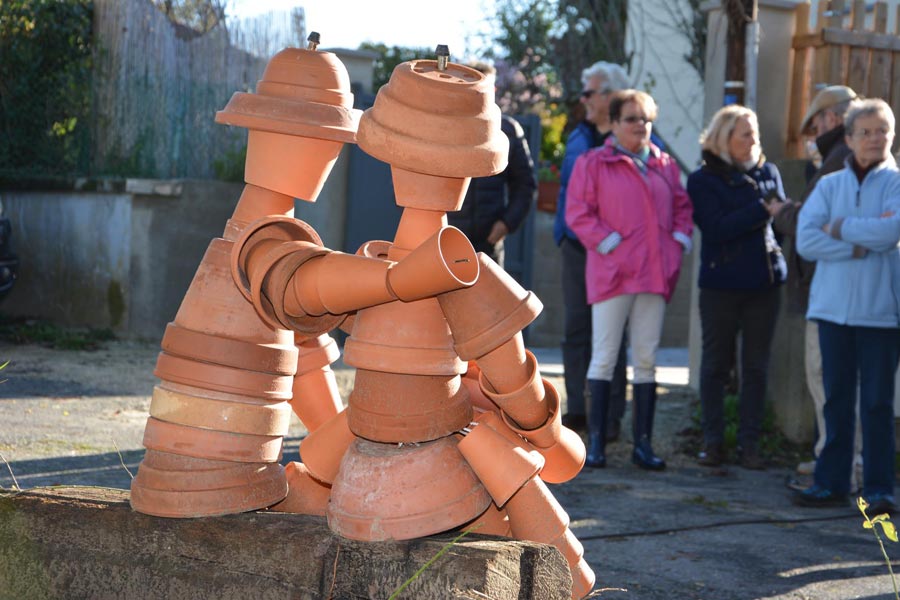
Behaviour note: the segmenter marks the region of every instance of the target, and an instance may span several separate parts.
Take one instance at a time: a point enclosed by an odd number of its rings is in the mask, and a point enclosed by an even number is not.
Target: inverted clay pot
[[[458,178],[487,176],[501,172],[506,166],[508,154],[508,140],[500,128],[500,111],[494,101],[494,90],[489,79],[474,69],[452,63],[444,70],[438,70],[436,61],[415,60],[396,66],[388,83],[379,90],[373,107],[366,111],[360,121],[357,139],[360,146],[365,152],[391,165],[419,173]]]
[[[504,437],[514,445],[528,452],[533,452],[537,450],[523,438],[515,432],[505,423],[497,412],[491,411],[477,411],[474,420],[479,424],[490,428]]]
[[[348,415],[347,410],[343,410],[310,433],[300,444],[300,455],[310,474],[318,480],[326,484],[332,484],[336,477],[343,458],[348,448],[356,438],[348,426]]]
[[[233,514],[261,509],[278,502],[286,496],[288,490],[283,468],[277,464],[260,466],[261,479],[252,483],[215,489],[159,490],[143,486],[140,476],[140,469],[131,486],[130,504],[135,511],[154,516],[176,518],[190,518]]]
[[[280,458],[282,446],[282,436],[251,435],[217,431],[169,423],[150,417],[147,421],[144,433],[143,444],[145,448],[211,460],[256,463],[276,462]]]
[[[294,197],[247,183],[244,188],[241,196],[230,219],[226,222],[226,227],[222,237],[230,241],[236,241],[246,226],[256,220],[266,216],[278,215],[292,218],[294,214]]]
[[[142,461],[135,478],[143,488],[161,491],[197,491],[227,489],[242,486],[251,487],[269,480],[280,470],[278,463],[231,463],[230,467],[222,469],[199,470],[192,468],[177,470],[156,468]]]
[[[543,383],[540,377],[536,358],[530,351],[526,351],[525,380],[519,388],[505,393],[499,393],[492,384],[494,380],[488,381],[488,372],[482,370],[479,377],[479,384],[483,393],[497,406],[521,429],[530,430],[536,429],[545,423],[550,413]],[[497,371],[489,371],[493,374]]]
[[[526,483],[539,472],[545,460],[539,454],[527,452],[488,426],[476,426],[458,443],[458,448],[478,478],[490,494],[495,504],[500,508]]]
[[[150,416],[166,422],[227,432],[264,435],[286,435],[290,424],[291,407],[286,401],[264,405],[239,403],[184,394],[156,386],[153,391],[150,409]]]
[[[538,477],[533,477],[507,502],[506,507],[513,536],[517,539],[527,540],[549,544],[564,534],[569,524],[569,516],[563,509],[544,483]]]
[[[408,303],[397,301],[357,311],[350,338],[344,342],[344,361],[347,365],[368,370],[419,375],[455,375],[465,371],[465,365],[456,354],[448,325],[436,300],[431,298]]]
[[[405,208],[402,214],[395,235],[393,245],[389,245],[391,260],[398,261],[426,241],[443,228],[447,226],[447,217],[445,212],[441,210],[426,210],[415,208]],[[398,190],[395,183],[395,196]]]
[[[293,379],[290,375],[280,375],[202,362],[171,355],[161,351],[153,374],[161,379],[207,389],[216,390],[233,394],[252,396],[274,401],[291,399]]]
[[[352,108],[352,95],[349,90],[349,78],[343,65],[332,53],[292,48],[280,52],[271,59],[258,85],[256,94],[236,92],[224,109],[216,114],[216,122],[250,128],[245,175],[246,182],[309,201],[315,200],[337,157],[343,142],[353,142],[361,112]]]
[[[559,394],[553,385],[545,379],[541,378],[541,382],[544,388],[544,397],[547,403],[548,417],[541,426],[533,429],[525,429],[519,426],[507,415],[501,411],[501,415],[505,424],[516,433],[525,438],[538,449],[551,447],[559,441],[562,429],[559,405]]]
[[[293,397],[290,403],[294,412],[309,432],[313,432],[344,409],[334,371],[328,366],[320,368],[309,370],[301,375],[295,376],[293,388]]]
[[[527,356],[521,331],[515,333],[508,340],[479,358],[475,361],[481,376],[489,383],[491,388],[497,393],[507,393],[512,392],[528,384],[529,380],[533,378],[535,373],[539,371],[536,358]]]
[[[455,436],[449,436],[432,442],[409,445],[388,445],[357,439],[348,450],[332,488],[331,500],[326,511],[329,526],[333,532],[347,538],[365,541],[402,540],[426,536],[450,529],[471,521],[485,511],[492,500],[457,449]]]
[[[418,300],[474,284],[479,275],[479,264],[470,241],[460,230],[454,227],[445,227],[434,234],[389,270],[387,279],[390,289],[397,298],[406,302]]]
[[[477,283],[469,287],[441,294],[438,299],[453,332],[456,350],[463,360],[478,359],[504,343],[531,323],[542,310],[542,303],[533,293],[525,290],[497,264],[483,253],[477,253],[480,269]]]
[[[435,211],[457,211],[461,209],[471,181],[471,177],[449,177],[427,174],[405,169],[398,166],[392,166],[391,171],[397,206]],[[410,247],[403,245],[404,248]]]
[[[285,467],[285,471],[288,484],[288,495],[284,500],[270,507],[269,511],[287,513],[312,515],[324,517],[326,508],[331,491],[331,487],[318,481],[311,476],[303,463],[292,461]]]
[[[472,411],[467,392],[461,386],[460,377],[456,375],[435,376],[400,374],[357,369],[354,386],[348,402],[349,426],[356,435],[372,441],[388,443],[430,441],[447,435],[464,427],[471,421]]]
[[[253,365],[253,370],[274,374],[293,375],[297,370],[298,350],[293,344],[257,343],[190,330],[173,323],[168,323],[161,345],[162,350],[167,354],[220,365],[241,368]]]

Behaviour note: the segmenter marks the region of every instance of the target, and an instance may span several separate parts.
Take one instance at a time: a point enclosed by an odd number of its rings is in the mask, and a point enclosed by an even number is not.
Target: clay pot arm
[[[298,351],[297,369],[294,379],[290,404],[294,412],[310,433],[317,430],[320,426],[344,409],[335,377],[330,365],[340,357],[340,351],[335,340],[326,333],[317,337],[305,338],[301,336],[295,336],[295,341]]]

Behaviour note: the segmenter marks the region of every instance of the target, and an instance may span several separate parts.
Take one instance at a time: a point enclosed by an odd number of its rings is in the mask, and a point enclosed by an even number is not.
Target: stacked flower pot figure
[[[399,65],[366,114],[353,111],[347,75],[337,58],[312,46],[307,50],[288,49],[273,57],[255,94],[236,93],[216,121],[250,128],[244,193],[222,239],[213,240],[173,324],[168,327],[156,373],[163,380],[156,389],[145,436],[147,455],[132,486],[132,507],[158,516],[185,517],[232,513],[261,508],[326,516],[330,529],[341,536],[363,541],[405,540],[463,528],[555,545],[567,560],[573,576],[573,598],[589,594],[595,580],[564,512],[545,484],[570,480],[585,461],[581,438],[560,424],[559,395],[540,375],[537,360],[524,347],[521,331],[541,312],[541,303],[483,254],[477,254],[461,231],[447,226],[446,211],[460,209],[470,178],[491,175],[505,168],[508,149],[491,83],[481,73],[446,60],[415,60]],[[369,154],[391,165],[396,200],[404,210],[393,241],[371,241],[351,255],[327,249],[310,225],[292,218],[292,197],[314,201],[343,143],[355,141]],[[327,333],[340,325],[348,332],[343,361],[357,369],[354,387],[344,411],[329,366],[339,352]],[[303,462],[279,467],[281,443],[292,408],[310,432],[299,447]]]

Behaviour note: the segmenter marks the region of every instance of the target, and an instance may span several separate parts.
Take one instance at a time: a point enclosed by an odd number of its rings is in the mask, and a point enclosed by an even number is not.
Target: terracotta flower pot
[[[509,520],[505,510],[497,507],[492,501],[486,510],[478,517],[474,520],[461,526],[459,530],[473,533],[481,535],[489,535],[505,537],[512,537]]]
[[[246,182],[270,189],[311,202],[315,202],[343,147],[343,143],[327,140],[250,129],[248,137],[247,154],[244,178]],[[297,164],[302,164],[304,168],[297,168]]]
[[[479,268],[474,249],[466,236],[459,229],[452,227],[445,227],[434,234],[399,262],[393,265],[388,272],[387,278],[390,289],[397,298],[406,302],[418,300],[474,284],[479,274]]]
[[[497,264],[483,253],[478,253],[480,269],[478,280],[473,286],[441,294],[438,298],[445,316],[452,330],[456,349],[460,357],[465,360],[478,359],[501,345],[523,329],[535,319],[542,309],[542,304],[534,294],[525,290]]]
[[[438,71],[436,61],[416,60],[398,65],[393,72],[390,81],[379,90],[374,106],[365,112],[360,121],[357,142],[365,152],[392,165],[414,172],[447,177],[481,177],[501,172],[507,166],[508,140],[500,129],[500,112],[493,99],[494,93],[490,81],[474,69],[451,63],[442,71]]]
[[[515,538],[549,544],[565,533],[569,523],[569,517],[542,481],[538,477],[533,477],[508,501],[505,508],[509,517],[512,533]]]
[[[572,598],[578,600],[587,597],[591,591],[596,581],[596,576],[586,561],[582,558],[574,567],[570,567],[573,581]]]
[[[549,414],[545,422],[538,428],[527,430],[520,427],[501,411],[501,415],[506,425],[516,433],[525,438],[538,449],[553,447],[560,439],[562,427],[559,406],[560,402],[558,393],[550,382],[542,378],[541,381],[544,387],[545,392],[544,396],[547,402],[547,409]]]
[[[148,449],[145,453],[140,466],[146,465],[157,470],[170,471],[204,471],[220,469],[231,469],[235,467],[236,463],[232,461],[223,461],[204,459],[154,450]],[[238,467],[247,463],[238,463]]]
[[[408,442],[426,442],[448,435],[466,426],[472,419],[472,409],[465,389],[461,387],[459,375],[435,376],[398,374],[358,369],[353,390],[348,400],[349,426],[356,435],[370,440],[387,443]]]
[[[482,425],[490,428],[504,437],[514,445],[528,452],[536,451],[534,447],[523,438],[511,429],[506,424],[498,413],[493,411],[483,411],[477,413],[475,417],[475,421]]]
[[[494,392],[503,394],[512,392],[526,386],[539,370],[535,358],[527,356],[522,333],[517,331],[511,338],[491,351],[475,360],[481,375],[490,385]]]
[[[343,410],[343,405],[334,372],[327,366],[307,371],[294,377],[293,397],[290,403],[294,412],[310,433],[314,432],[323,424]]]
[[[334,339],[329,334],[323,334],[316,336],[306,336],[299,334],[295,334],[294,341],[298,352],[296,368],[296,375],[301,375],[309,371],[326,367],[340,358],[340,349]]]
[[[293,218],[294,213],[294,197],[250,184],[246,184],[233,214],[226,224],[226,228],[222,237],[232,242],[237,240],[243,230],[249,223],[266,216],[277,215]]]
[[[168,323],[160,346],[166,354],[230,367],[245,368],[252,365],[254,370],[272,374],[293,375],[297,370],[298,353],[297,348],[292,344],[259,343],[190,330],[173,323]]]
[[[384,260],[388,260],[392,244],[391,242],[382,240],[371,240],[363,243],[358,249],[356,253],[357,255]]]
[[[296,297],[306,313],[316,316],[327,313],[342,314],[391,301],[396,299],[387,285],[387,275],[392,263],[384,260],[332,251],[320,260],[308,262],[301,267],[292,278],[290,284]]]
[[[461,378],[461,384],[467,391],[469,395],[469,401],[477,410],[496,412],[500,410],[482,391],[477,379],[471,377],[467,374]]]
[[[580,435],[568,428],[562,426],[559,441],[550,447],[536,449],[545,459],[545,464],[540,473],[541,479],[546,482],[556,484],[567,482],[574,478],[583,468],[586,456],[586,449]]]
[[[540,471],[544,462],[543,457],[536,453],[527,452],[488,426],[476,426],[458,443],[458,448],[478,478],[490,494],[495,504],[500,508],[526,483]]]
[[[536,359],[531,352],[526,351],[526,379],[520,388],[504,393],[498,393],[493,386],[487,379],[488,373],[482,369],[479,379],[480,388],[487,397],[502,410],[505,415],[513,421],[515,425],[525,430],[534,430],[546,423],[550,413],[542,379],[540,378]]]
[[[142,461],[135,479],[143,488],[164,491],[196,491],[226,489],[242,486],[251,487],[271,479],[281,468],[277,463],[231,463],[231,467],[206,470],[189,469],[177,470],[156,468]]]
[[[326,484],[332,484],[336,477],[343,458],[348,448],[356,438],[348,426],[348,412],[344,409],[308,435],[300,444],[300,455],[310,474],[318,480]]]
[[[471,177],[449,177],[427,174],[409,170],[396,166],[392,166],[391,170],[396,201],[397,205],[406,208],[415,208],[433,211],[457,211],[461,209],[471,180]],[[403,245],[395,237],[395,241],[403,248],[416,247]]]
[[[432,298],[408,303],[397,301],[364,309],[356,314],[351,335],[344,344],[344,361],[347,365],[368,370],[419,375],[455,375],[465,371],[465,365],[459,358],[454,350],[452,337],[437,301]]]
[[[426,536],[453,528],[470,521],[485,511],[492,500],[457,449],[455,436],[449,436],[432,442],[410,445],[388,445],[357,439],[351,446],[344,458],[338,476],[333,483],[331,500],[326,511],[329,527],[337,534],[347,538],[366,541],[403,540]]]
[[[235,244],[223,239],[213,239],[209,246],[174,319],[174,323],[179,327],[202,333],[263,344],[287,345],[291,343],[292,334],[284,330],[274,331],[265,325],[235,285],[231,272],[231,251]]]
[[[169,423],[150,417],[147,421],[144,433],[143,444],[146,448],[159,451],[213,460],[254,463],[276,462],[280,458],[282,446],[282,436],[251,435],[217,431]]]
[[[442,210],[426,210],[415,208],[405,208],[402,214],[395,235],[393,245],[389,247],[391,260],[398,261],[405,257],[409,252],[422,244],[447,225],[447,214]],[[395,183],[395,195],[399,194]]]
[[[150,409],[150,416],[165,422],[236,433],[283,436],[287,434],[290,422],[291,408],[287,401],[264,405],[246,404],[194,396],[177,392],[156,386],[153,391]]]
[[[285,468],[288,485],[288,494],[284,500],[270,507],[269,511],[320,516],[324,517],[326,508],[331,491],[331,487],[318,481],[311,476],[303,463],[291,461]]]
[[[161,351],[153,374],[161,379],[193,386],[235,394],[258,397],[273,401],[291,399],[291,387],[293,383],[293,377],[286,375],[279,375],[197,361],[170,355]]]
[[[284,498],[288,491],[283,468],[279,464],[265,466],[263,472],[267,477],[255,483],[217,489],[183,490],[178,491],[160,490],[144,487],[137,476],[132,482],[130,501],[132,507],[135,511],[154,516],[176,518],[191,518],[232,514],[261,509],[278,502]]]

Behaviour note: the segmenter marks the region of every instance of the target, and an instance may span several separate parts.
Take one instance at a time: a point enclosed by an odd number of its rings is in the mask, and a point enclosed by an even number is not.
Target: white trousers
[[[612,381],[614,370],[624,330],[627,322],[634,370],[633,384],[655,382],[655,359],[661,335],[665,308],[665,300],[661,295],[642,293],[621,295],[592,305],[592,353],[588,373],[588,379]]]

